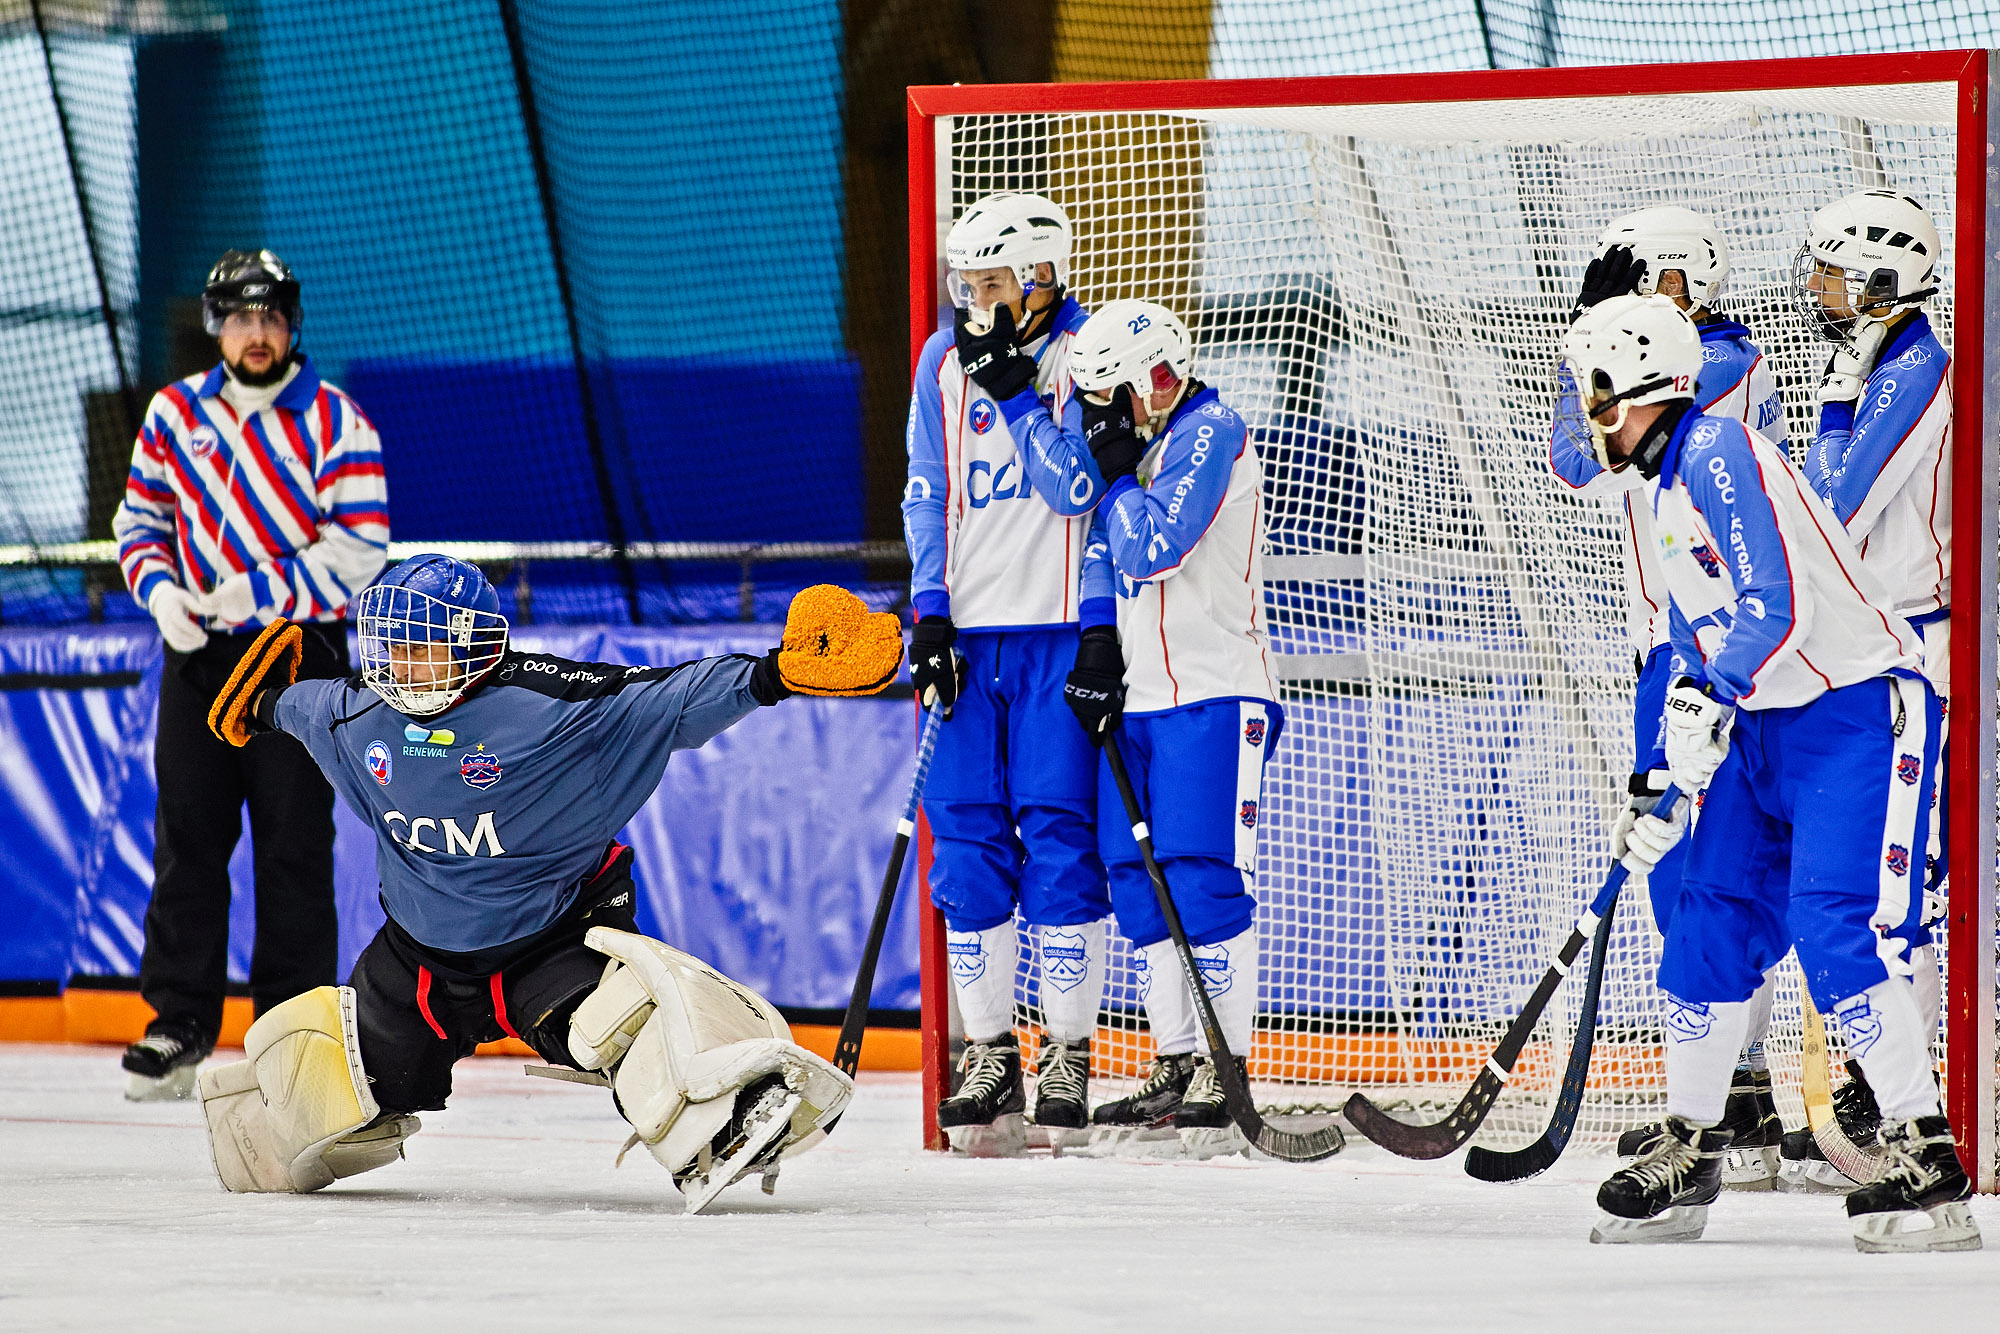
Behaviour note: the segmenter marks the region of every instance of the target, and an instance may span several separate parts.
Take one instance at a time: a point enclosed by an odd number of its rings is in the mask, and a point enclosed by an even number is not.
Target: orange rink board
[[[125,1045],[141,1037],[154,1012],[134,991],[77,989],[56,996],[0,997],[0,1041]],[[864,1036],[860,1069],[878,1071],[913,1071],[920,1068],[920,1034],[916,1029],[870,1028]],[[252,1019],[251,1001],[245,997],[226,997],[219,1047],[239,1047]],[[837,1026],[801,1024],[792,1026],[793,1041],[828,1060],[833,1058],[839,1032]],[[478,1054],[539,1059],[527,1045],[510,1037],[479,1045]]]

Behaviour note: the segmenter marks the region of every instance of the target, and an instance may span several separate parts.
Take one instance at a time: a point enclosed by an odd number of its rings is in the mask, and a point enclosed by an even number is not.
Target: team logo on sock
[[[1081,933],[1076,931],[1043,931],[1041,938],[1042,970],[1044,983],[1056,991],[1066,993],[1082,983],[1087,973],[1087,945]]]
[[[1247,828],[1254,828],[1257,822],[1258,814],[1258,802],[1246,800],[1241,803],[1239,817],[1243,825]]]
[[[969,414],[969,422],[975,434],[983,435],[989,431],[996,421],[996,410],[990,401],[982,399],[973,404]]]
[[[365,751],[365,760],[368,771],[380,785],[386,786],[391,782],[393,762],[389,748],[382,740],[372,741]]]
[[[1706,1036],[1712,1030],[1714,1019],[1710,1006],[1705,1003],[1685,1001],[1669,995],[1669,1010],[1666,1020],[1666,1029],[1676,1043],[1694,1041]]]
[[[1891,844],[1887,852],[1885,862],[1891,873],[1899,877],[1906,876],[1910,868],[1910,853],[1906,847]]]
[[[1202,982],[1209,995],[1215,997],[1227,993],[1233,982],[1234,972],[1227,947],[1220,945],[1197,947],[1195,951],[1196,966]]]
[[[1135,950],[1133,957],[1132,966],[1137,992],[1143,1004],[1149,999],[1154,976],[1147,954]]]
[[[498,781],[503,774],[498,756],[484,750],[482,742],[475,750],[460,756],[460,771],[463,781],[469,786],[479,789],[487,788]]]
[[[1835,1012],[1846,1035],[1848,1055],[1858,1058],[1864,1057],[1882,1035],[1881,1019],[1873,1012],[1865,993],[1854,997]]]
[[[1901,753],[1898,758],[1896,766],[1896,777],[1907,785],[1913,785],[1919,780],[1921,773],[1921,760],[1911,753]]]
[[[1262,717],[1252,717],[1246,720],[1244,731],[1244,739],[1247,744],[1253,747],[1260,746],[1263,742],[1266,730],[1266,720]]]
[[[955,980],[962,985],[976,981],[983,975],[987,962],[978,933],[963,933],[948,933],[947,952],[951,972]]]

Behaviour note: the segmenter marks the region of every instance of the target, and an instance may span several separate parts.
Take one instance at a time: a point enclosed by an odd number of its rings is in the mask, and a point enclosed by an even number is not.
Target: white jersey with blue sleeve
[[[1079,570],[1090,517],[1102,485],[1081,434],[1081,406],[1075,402],[1068,367],[1069,343],[1088,315],[1073,299],[1064,298],[1046,335],[1028,346],[1038,362],[1036,390],[1002,406],[963,373],[956,356],[952,333],[942,330],[927,341],[916,372],[907,430],[908,478],[902,508],[913,568],[912,601],[918,616],[948,615],[960,629],[997,630],[1075,624]]]
[[[1824,404],[1816,438],[1806,455],[1805,476],[1843,524],[1860,551],[1862,562],[1889,594],[1895,611],[1911,619],[1923,619],[1950,605],[1951,414],[1950,361],[1923,314],[1918,314],[1890,336],[1856,404]]]
[[[1621,513],[1620,545],[1627,595],[1627,630],[1635,653],[1642,659],[1670,641],[1668,599],[1660,567],[1650,507],[1639,493],[1645,482],[1632,468],[1609,473],[1578,445],[1561,423],[1581,416],[1574,387],[1565,370],[1549,457],[1550,470],[1571,492],[1584,496],[1601,495],[1617,499]],[[1762,352],[1751,342],[1745,325],[1714,318],[1699,325],[1703,357],[1696,393],[1696,407],[1709,416],[1738,420],[1783,448],[1787,434],[1782,402]]]
[[[1750,710],[1803,706],[1827,691],[1887,674],[1920,675],[1920,641],[1864,569],[1849,536],[1775,444],[1740,423],[1691,411],[1678,424],[1649,492],[1667,588],[1676,668],[1709,685],[1717,699]]]
[[[1109,623],[1115,613],[1126,662],[1127,713],[1157,713],[1212,699],[1276,700],[1263,624],[1261,468],[1242,418],[1221,402],[1215,390],[1203,388],[1184,403],[1140,464],[1144,482],[1125,477],[1114,484],[1099,505],[1084,563],[1084,625]]]

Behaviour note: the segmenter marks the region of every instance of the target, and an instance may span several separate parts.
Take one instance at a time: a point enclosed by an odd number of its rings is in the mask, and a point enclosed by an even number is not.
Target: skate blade
[[[1739,1191],[1769,1191],[1777,1189],[1781,1151],[1776,1147],[1751,1147],[1740,1149],[1730,1149],[1725,1154],[1721,1175],[1721,1184],[1724,1189]]]
[[[1857,1184],[1824,1160],[1786,1160],[1780,1163],[1777,1189],[1787,1193],[1844,1196],[1856,1188]]]
[[[973,1158],[1011,1158],[1024,1156],[1027,1148],[1027,1130],[1024,1116],[1018,1112],[997,1117],[988,1125],[965,1125],[946,1128],[945,1132],[954,1152]]]
[[[797,1093],[787,1090],[783,1098],[767,1108],[747,1131],[742,1145],[733,1153],[714,1161],[706,1175],[690,1178],[677,1183],[684,1195],[684,1215],[698,1214],[726,1188],[754,1171],[764,1171],[755,1164],[760,1155],[789,1129],[793,1113],[804,1101]]]
[[[1853,1220],[1853,1233],[1856,1250],[1863,1253],[1908,1253],[1934,1251],[1968,1251],[1982,1249],[1983,1242],[1978,1226],[1965,1202],[1951,1202],[1926,1209],[1863,1215]]]
[[[1150,1160],[1179,1159],[1184,1153],[1179,1135],[1173,1127],[1094,1125],[1082,1132],[1075,1132],[1065,1143],[1064,1153],[1068,1156],[1100,1158],[1134,1158]]]
[[[131,1102],[145,1102],[186,1100],[192,1096],[198,1080],[199,1065],[189,1065],[176,1068],[163,1077],[155,1078],[134,1073],[128,1075],[124,1098]]]
[[[1653,1244],[1687,1242],[1699,1239],[1705,1228],[1707,1205],[1674,1206],[1649,1219],[1629,1219],[1602,1213],[1589,1235],[1592,1244]]]
[[[1177,1134],[1184,1156],[1195,1161],[1206,1161],[1213,1158],[1246,1152],[1250,1146],[1240,1129],[1233,1125],[1221,1127],[1195,1127],[1178,1129]]]
[[[1046,1150],[1053,1156],[1062,1157],[1072,1143],[1081,1143],[1088,1135],[1088,1127],[1041,1126],[1030,1123],[1025,1129],[1027,1151]]]

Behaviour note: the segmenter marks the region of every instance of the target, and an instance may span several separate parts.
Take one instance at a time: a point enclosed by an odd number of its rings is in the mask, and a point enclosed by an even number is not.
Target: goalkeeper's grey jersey
[[[756,658],[726,655],[666,668],[589,663],[509,651],[486,684],[441,716],[412,721],[354,679],[301,682],[282,691],[274,711],[278,727],[303,742],[348,805],[375,831],[384,907],[419,942],[446,951],[474,951],[515,941],[555,921],[605,859],[607,846],[656,788],[672,751],[698,747],[759,706],[749,687]]]

